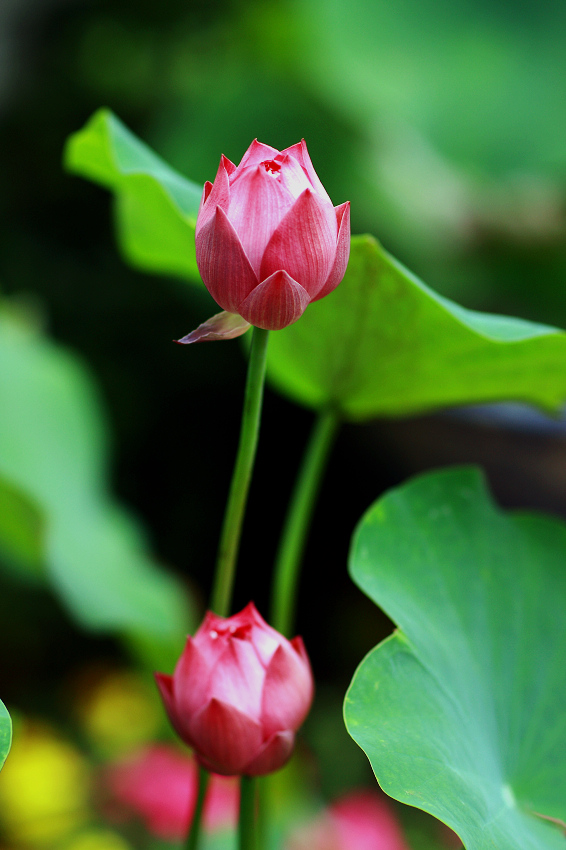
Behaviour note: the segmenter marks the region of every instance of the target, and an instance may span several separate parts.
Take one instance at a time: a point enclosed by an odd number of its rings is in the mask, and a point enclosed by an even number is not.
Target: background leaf
[[[5,563],[14,565],[17,571],[26,573],[35,578],[44,576],[44,538],[45,518],[39,506],[23,492],[0,476],[0,554]]]
[[[300,321],[271,336],[267,373],[275,386],[293,400],[313,408],[336,406],[346,419],[361,420],[379,416],[403,416],[445,406],[511,399],[529,402],[554,411],[566,397],[566,334],[553,328],[517,319],[470,311],[433,292],[394,259],[370,236],[353,237],[350,261],[344,280],[331,295],[310,306]]]
[[[117,236],[120,247],[126,260],[142,270],[185,277],[196,281],[200,280],[195,258],[194,230],[202,191],[202,187],[181,176],[139,139],[109,110],[103,109],[96,112],[82,129],[70,137],[66,146],[64,161],[68,170],[100,184],[114,193]]]
[[[8,712],[3,703],[0,700],[0,770],[10,750],[11,743],[12,731],[11,720]]]
[[[368,756],[381,786],[391,796],[431,813],[454,828],[469,850],[564,850],[564,838],[559,829],[536,814],[566,822],[566,712],[566,631],[563,624],[566,601],[566,525],[549,517],[525,514],[506,517],[493,503],[477,470],[454,469],[422,476],[385,495],[365,514],[354,538],[350,563],[353,580],[393,619],[400,629],[368,655],[356,672],[346,698],[345,714],[348,731]]]
[[[30,326],[4,309],[0,315],[0,473],[9,481],[12,510],[26,511],[29,500],[40,509],[45,521],[44,547],[42,552],[51,584],[75,619],[86,629],[126,632],[130,638],[167,655],[167,660],[177,656],[180,643],[190,626],[188,596],[173,577],[157,567],[150,555],[140,527],[108,494],[105,436],[99,403],[87,373],[72,356],[47,340]],[[26,496],[14,507],[14,487]],[[37,517],[26,517],[27,530],[38,522]]]

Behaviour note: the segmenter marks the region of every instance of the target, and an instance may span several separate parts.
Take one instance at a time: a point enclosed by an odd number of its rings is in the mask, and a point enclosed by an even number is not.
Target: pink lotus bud
[[[196,259],[203,281],[214,299],[226,311],[237,314],[254,326],[266,329],[280,329],[296,321],[310,303],[330,293],[343,279],[349,257],[350,239],[349,202],[334,208],[312,165],[304,140],[281,152],[254,140],[237,167],[222,155],[214,183],[206,182],[196,225]]]
[[[197,799],[197,767],[193,758],[168,745],[159,744],[147,747],[126,758],[105,767],[103,774],[105,787],[108,797],[105,808],[107,816],[115,822],[135,816],[140,818],[152,835],[168,841],[180,840],[186,836],[194,813]],[[236,780],[212,775],[207,792],[204,808],[204,828],[210,831],[233,827],[237,824],[239,792]]]
[[[307,715],[313,696],[313,677],[301,637],[289,641],[266,623],[251,603],[239,613],[226,619],[209,612],[194,637],[189,637],[172,677],[158,672],[156,678],[170,721],[179,735],[194,751],[197,759],[205,769],[224,775],[262,775],[281,768],[290,756],[294,745],[295,733]]]

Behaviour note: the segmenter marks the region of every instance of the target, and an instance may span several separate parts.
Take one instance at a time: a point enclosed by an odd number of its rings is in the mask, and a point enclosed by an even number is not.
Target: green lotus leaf
[[[116,227],[118,243],[126,260],[136,267],[146,271],[174,275],[196,281],[200,280],[195,257],[194,239],[196,219],[203,188],[180,175],[138,138],[109,110],[101,109],[94,114],[84,127],[69,138],[65,149],[64,162],[68,171],[87,178],[107,188],[114,194]]]
[[[271,335],[267,372],[274,386],[295,401],[315,409],[334,406],[348,420],[363,420],[379,416],[399,417],[449,406],[501,400],[525,401],[554,412],[566,398],[566,333],[550,327],[513,318],[482,313],[466,309],[432,291],[393,258],[370,235],[352,238],[350,261],[344,280],[332,294],[309,306],[300,321]]]
[[[42,335],[22,318],[3,306],[0,315],[0,477],[10,485],[0,492],[11,511],[0,520],[0,530],[17,553],[43,562],[47,580],[76,621],[83,627],[98,631],[122,633],[135,642],[165,653],[168,661],[174,659],[191,623],[189,596],[177,580],[158,565],[152,557],[141,527],[129,512],[112,498],[109,487],[106,436],[101,407],[91,378],[78,359]],[[29,564],[25,559],[22,568],[28,570]]]
[[[27,494],[4,478],[0,476],[0,560],[20,572],[24,572],[33,578],[44,578],[45,528],[45,516],[39,507]]]
[[[522,513],[507,515],[494,505],[479,472],[471,469],[453,469],[424,475],[385,495],[364,515],[353,540],[350,563],[351,575],[360,588],[393,619],[399,630],[369,653],[355,673],[344,704],[347,729],[369,758],[380,785],[392,797],[426,811],[448,824],[471,850],[564,850],[566,811],[566,630],[563,623],[566,606],[566,525],[545,515]]]
[[[11,746],[12,732],[11,718],[4,704],[0,700],[0,769],[1,769],[8,754]]]

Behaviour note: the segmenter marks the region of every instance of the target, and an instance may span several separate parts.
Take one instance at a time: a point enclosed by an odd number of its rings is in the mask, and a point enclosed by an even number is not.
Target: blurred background
[[[138,273],[124,265],[114,245],[111,198],[97,187],[62,172],[63,142],[101,106],[106,106],[177,169],[199,184],[214,176],[221,151],[237,163],[254,136],[280,150],[305,137],[314,165],[335,204],[352,201],[352,232],[373,232],[397,258],[435,289],[468,307],[512,314],[566,328],[566,5],[557,0],[203,0],[5,0],[0,5],[0,210],[0,293],[9,309],[80,359],[97,399],[95,405],[109,450],[107,492],[136,515],[153,562],[165,566],[189,594],[194,618],[205,604],[237,438],[246,362],[237,343],[183,349],[171,344],[214,312],[208,294],[186,282]],[[357,662],[391,627],[349,582],[345,569],[350,533],[361,514],[382,490],[420,469],[451,462],[484,462],[502,503],[566,511],[563,426],[507,407],[503,410],[346,427],[341,433],[325,483],[308,550],[298,629],[305,637],[320,684],[316,712],[306,732],[307,746],[317,755],[317,785],[326,798],[372,779],[364,758],[341,729],[340,702]],[[88,671],[131,669],[133,657],[144,687],[148,684],[148,653],[127,651],[109,627],[86,628],[44,581],[7,569],[0,571],[0,697],[24,719],[42,717],[79,741],[86,735],[72,719]],[[237,605],[253,596],[261,611],[268,598],[268,576],[284,509],[313,416],[267,391],[263,431],[241,556],[248,566],[237,589]],[[32,839],[6,828],[12,847],[35,846]],[[157,720],[145,739],[164,734]],[[44,441],[39,415],[35,442]],[[329,767],[339,758],[339,775]]]

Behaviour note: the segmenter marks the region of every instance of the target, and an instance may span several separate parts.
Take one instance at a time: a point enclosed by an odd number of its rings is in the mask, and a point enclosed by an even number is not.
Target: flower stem
[[[263,392],[267,346],[269,331],[254,327],[249,360],[239,445],[230,488],[219,545],[214,583],[211,601],[211,610],[221,616],[227,616],[230,611],[236,564],[243,520],[258,439]]]
[[[256,833],[256,797],[257,783],[255,777],[242,776],[240,780],[240,803],[238,837],[238,850],[257,850]]]
[[[271,605],[271,625],[289,638],[293,632],[299,572],[307,534],[309,528],[324,470],[339,427],[339,418],[335,411],[328,410],[321,413],[315,423],[302,462],[286,517],[275,563]]]
[[[199,840],[203,809],[209,780],[209,773],[200,766],[198,768],[198,786],[197,799],[194,812],[187,839],[186,850],[197,850]]]

